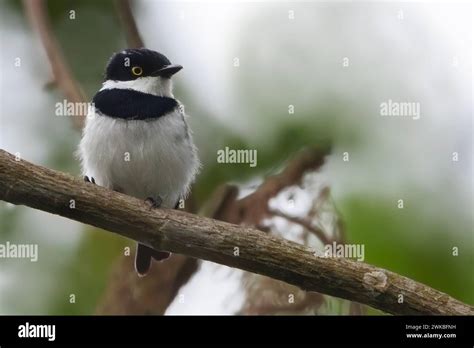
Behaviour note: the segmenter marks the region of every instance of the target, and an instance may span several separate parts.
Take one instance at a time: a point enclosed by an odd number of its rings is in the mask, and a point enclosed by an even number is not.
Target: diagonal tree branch
[[[211,219],[176,210],[160,209],[151,210],[147,204],[137,199],[90,184],[66,174],[35,165],[23,160],[17,161],[14,156],[0,149],[0,199],[15,204],[21,204],[56,214],[111,231],[161,250],[166,250],[238,268],[287,282],[308,291],[314,291],[366,304],[386,312],[396,314],[423,314],[474,315],[474,308],[430,287],[389,271],[363,263],[341,258],[326,258],[314,256],[314,251],[302,245],[268,235],[261,231]],[[239,248],[239,256],[234,256],[235,247]],[[399,304],[399,295],[403,295],[403,301]]]
[[[31,25],[37,32],[42,42],[50,63],[54,78],[54,82],[59,88],[69,102],[76,103],[85,103],[87,99],[79,84],[75,79],[71,70],[64,56],[60,46],[52,30],[45,2],[42,0],[24,0],[23,2],[26,13]],[[82,129],[85,115],[76,115],[73,119],[74,127],[79,130]]]

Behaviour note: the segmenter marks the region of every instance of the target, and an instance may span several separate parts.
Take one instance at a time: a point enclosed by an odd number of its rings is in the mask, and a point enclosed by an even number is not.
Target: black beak
[[[183,68],[181,65],[177,65],[171,64],[172,65],[167,65],[154,72],[152,75],[155,76],[159,76],[167,78],[169,78],[173,75],[179,71]]]

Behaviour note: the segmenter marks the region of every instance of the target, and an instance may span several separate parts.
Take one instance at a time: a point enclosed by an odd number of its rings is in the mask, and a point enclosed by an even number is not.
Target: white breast
[[[78,151],[81,160],[83,174],[94,178],[97,184],[142,199],[159,195],[163,200],[163,206],[173,208],[178,200],[185,197],[200,167],[196,149],[184,117],[178,110],[167,115],[152,121],[134,120],[123,120],[97,115],[87,119]]]

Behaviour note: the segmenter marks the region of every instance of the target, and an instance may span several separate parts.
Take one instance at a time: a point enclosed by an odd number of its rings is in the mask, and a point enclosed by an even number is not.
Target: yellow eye
[[[142,68],[138,66],[134,66],[136,67],[133,67],[131,71],[132,71],[132,73],[136,76],[141,76],[143,72]]]

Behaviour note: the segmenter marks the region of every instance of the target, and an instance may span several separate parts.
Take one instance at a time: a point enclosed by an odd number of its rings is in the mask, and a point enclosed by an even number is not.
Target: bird
[[[177,209],[180,201],[186,198],[201,166],[197,151],[184,107],[173,95],[172,76],[182,69],[181,65],[172,64],[166,56],[156,51],[145,48],[123,50],[113,54],[106,67],[102,87],[93,97],[91,110],[87,115],[77,153],[85,181],[144,200],[152,207]],[[138,243],[135,258],[135,269],[139,276],[146,276],[152,264],[152,259],[159,261],[167,259],[170,255],[168,251],[155,250],[149,245]]]

